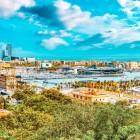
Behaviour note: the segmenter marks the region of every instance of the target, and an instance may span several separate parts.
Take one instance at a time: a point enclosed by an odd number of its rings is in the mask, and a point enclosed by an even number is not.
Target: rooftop
[[[0,117],[3,117],[9,115],[10,111],[2,109],[0,109]]]

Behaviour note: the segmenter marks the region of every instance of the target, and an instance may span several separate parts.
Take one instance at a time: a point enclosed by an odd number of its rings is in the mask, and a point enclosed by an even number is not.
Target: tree
[[[2,97],[0,97],[0,108],[6,109],[6,100]]]
[[[83,136],[82,140],[95,140],[94,137],[95,137],[95,133],[94,132],[89,130],[90,131],[86,131],[88,132]]]
[[[13,136],[10,136],[12,135],[4,131],[0,131],[0,139],[3,140],[15,140]]]
[[[18,89],[17,89],[12,96],[12,98],[15,98],[17,100],[23,100],[27,97],[26,96],[22,90]]]
[[[115,104],[118,106],[119,106],[124,109],[125,107],[126,109],[129,105],[129,102],[126,100],[122,100],[124,101],[119,101]]]
[[[31,140],[47,140],[45,139],[52,140],[133,140],[136,136],[140,135],[140,115],[139,108],[129,108],[128,104],[124,102],[119,102],[114,105],[108,104],[96,104],[94,105],[90,103],[85,103],[77,102],[77,100],[71,99],[63,95],[60,91],[53,89],[45,89],[39,94],[34,94],[30,88],[25,89],[27,90],[22,90],[18,89],[13,96],[24,100],[24,102],[15,106],[8,104],[7,109],[13,112],[6,117],[0,117],[0,121],[1,131],[5,132],[9,132],[8,135],[18,140],[24,139]],[[24,94],[25,98],[20,95]],[[102,86],[103,82],[100,82]],[[107,83],[110,84],[110,82]]]

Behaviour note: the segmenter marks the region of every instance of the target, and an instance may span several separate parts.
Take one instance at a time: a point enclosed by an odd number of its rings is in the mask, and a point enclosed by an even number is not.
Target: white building
[[[27,60],[28,63],[33,62],[35,62],[35,57],[28,57]]]
[[[77,66],[73,68],[73,70],[74,74],[78,74],[78,70],[81,69],[85,69],[85,67],[83,66]]]
[[[44,62],[40,64],[40,67],[43,68],[48,68],[52,67],[52,64],[50,63],[46,63]]]
[[[140,86],[136,86],[138,87],[134,87],[128,90],[129,95],[130,94],[134,94],[138,96],[140,96]]]

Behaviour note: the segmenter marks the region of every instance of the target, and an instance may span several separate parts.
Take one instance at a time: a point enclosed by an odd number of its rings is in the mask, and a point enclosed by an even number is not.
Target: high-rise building
[[[12,55],[12,45],[11,44],[7,44],[3,50],[2,51],[2,60],[7,61],[11,61]]]
[[[3,50],[0,50],[0,60],[4,59],[3,58]]]
[[[4,45],[1,49],[0,47],[0,60],[7,61],[7,62],[13,60],[17,60],[18,59],[19,61],[19,57],[14,57],[12,54],[12,45],[10,44],[6,44],[8,45]]]
[[[8,55],[8,57],[12,57],[12,45],[11,44],[7,44],[6,46],[6,50],[5,51],[6,55]]]

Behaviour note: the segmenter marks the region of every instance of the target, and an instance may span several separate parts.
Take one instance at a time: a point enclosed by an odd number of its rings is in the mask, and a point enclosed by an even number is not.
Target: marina
[[[117,82],[122,80],[123,81],[132,80],[136,80],[139,76],[140,78],[140,72],[134,72],[132,73],[128,72],[124,72],[124,75],[122,76],[110,77],[112,76],[106,77],[92,77],[92,76],[85,78],[78,77],[68,78],[67,77],[63,78],[64,77],[60,78],[55,78],[57,79],[51,78],[45,78],[42,80],[35,80],[37,79],[31,80],[27,80],[27,79],[25,80],[24,78],[24,81],[29,83],[32,84],[36,84],[36,85],[50,88],[51,87],[55,87],[61,84],[64,84],[69,82],[84,81],[84,82],[91,81],[91,82],[98,81],[102,81],[107,80],[105,81],[110,81],[112,80]]]

